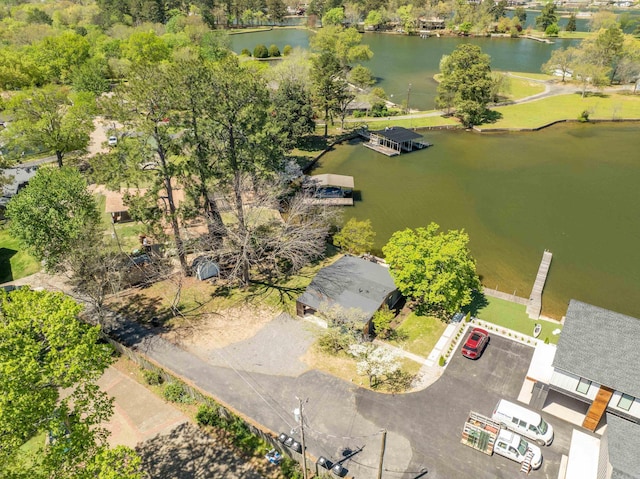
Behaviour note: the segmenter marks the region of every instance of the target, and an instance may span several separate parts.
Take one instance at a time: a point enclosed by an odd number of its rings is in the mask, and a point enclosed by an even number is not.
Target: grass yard
[[[613,94],[589,95],[584,98],[579,94],[572,94],[549,97],[533,102],[494,108],[502,114],[502,118],[491,124],[483,125],[481,130],[486,131],[493,129],[511,128],[515,129],[522,128],[539,128],[553,122],[567,119],[574,120],[585,110],[590,112],[589,118],[593,120],[634,119],[640,119],[640,95],[624,94]]]
[[[357,363],[354,358],[345,353],[337,355],[328,354],[320,350],[317,346],[309,348],[302,359],[310,368],[320,370],[328,373],[339,378],[365,388],[370,389],[368,378],[357,373]],[[423,365],[405,358],[400,359],[402,369],[410,375],[416,375]],[[388,389],[385,384],[382,384],[375,390],[379,392],[386,392]]]
[[[558,78],[551,75],[550,75],[542,73],[522,72],[509,72],[510,74],[515,76],[529,78],[529,79],[546,81],[551,80],[557,79]]]
[[[370,121],[370,118],[362,118],[362,125],[366,124],[371,130],[379,130],[387,127],[396,126],[408,128],[424,128],[448,126],[460,126],[460,122],[455,118],[451,117],[434,116],[430,117],[416,117],[405,119],[400,119],[392,117],[378,121]],[[348,126],[352,127],[353,123]],[[422,113],[429,113],[427,112],[419,112]]]
[[[510,100],[516,100],[532,96],[545,91],[545,87],[543,83],[528,80],[523,78],[519,78],[511,76],[506,76],[510,86],[509,91],[505,96]]]
[[[40,263],[32,256],[23,249],[19,241],[11,236],[7,228],[4,228],[0,230],[0,283],[11,281],[36,273],[40,270]]]
[[[447,324],[439,319],[434,317],[426,316],[419,316],[413,311],[403,320],[397,331],[402,340],[396,340],[390,341],[390,343],[412,353],[426,358],[430,353],[446,328]]]
[[[27,462],[27,466],[31,466],[34,460],[38,460],[35,455],[39,450],[45,446],[46,434],[43,430],[37,434],[30,439],[20,447],[20,451],[27,456],[24,462]]]
[[[514,303],[504,300],[487,296],[486,299],[488,304],[477,311],[474,315],[480,319],[511,329],[532,337],[533,333],[533,329],[536,323],[542,324],[542,331],[538,339],[549,338],[550,343],[557,344],[560,335],[553,335],[552,331],[556,329],[563,329],[560,323],[555,324],[548,321],[537,321],[530,319],[526,313],[526,306]]]

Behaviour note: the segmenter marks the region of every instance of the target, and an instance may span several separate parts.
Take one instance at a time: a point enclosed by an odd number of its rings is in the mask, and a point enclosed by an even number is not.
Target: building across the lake
[[[411,130],[401,127],[388,127],[383,130],[363,132],[362,135],[370,141],[363,144],[369,148],[389,156],[395,156],[405,152],[410,152],[430,146],[430,144],[422,139],[421,135]]]

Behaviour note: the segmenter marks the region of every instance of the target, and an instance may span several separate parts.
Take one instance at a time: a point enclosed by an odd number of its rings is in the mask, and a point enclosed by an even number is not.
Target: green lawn
[[[507,77],[510,86],[508,94],[505,96],[510,100],[517,100],[538,94],[544,92],[545,88],[544,84],[525,79],[509,76]]]
[[[20,451],[27,456],[24,462],[27,462],[27,466],[31,466],[33,464],[32,460],[36,459],[35,453],[41,448],[45,445],[46,434],[44,431],[37,434],[30,439],[20,447]]]
[[[423,128],[445,126],[460,126],[459,121],[455,118],[436,116],[431,117],[416,118],[404,119],[395,119],[390,116],[388,120],[376,121],[370,121],[370,118],[362,118],[362,124],[366,124],[371,130],[378,130],[392,126],[399,126],[407,128]],[[349,127],[355,126],[352,123]]]
[[[493,123],[482,125],[481,129],[484,131],[496,128],[539,128],[555,121],[570,119],[575,120],[585,110],[590,112],[589,118],[594,120],[631,119],[640,119],[640,95],[624,94],[613,94],[589,95],[584,98],[579,94],[570,94],[546,98],[533,102],[494,108],[502,114],[502,118]]]
[[[6,282],[21,278],[35,273],[40,270],[40,263],[32,256],[22,249],[19,241],[10,235],[8,229],[4,228],[0,230],[0,283]]]
[[[544,80],[542,81],[557,79],[557,77],[542,73],[520,72],[508,72],[516,76],[529,78],[535,80]]]
[[[430,353],[446,328],[447,324],[439,319],[434,317],[424,316],[418,316],[414,311],[405,318],[397,329],[398,334],[404,339],[389,341],[393,345],[404,349],[410,352],[426,358]]]
[[[553,335],[552,331],[558,328],[563,329],[560,323],[555,324],[547,321],[534,321],[527,316],[525,306],[500,299],[486,296],[488,304],[480,309],[474,314],[478,318],[519,332],[532,337],[535,324],[538,323],[542,324],[542,331],[538,339],[549,338],[549,342],[556,344],[560,335]]]

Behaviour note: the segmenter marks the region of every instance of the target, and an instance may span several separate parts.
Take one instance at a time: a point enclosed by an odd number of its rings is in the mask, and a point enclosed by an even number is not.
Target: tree
[[[517,17],[520,21],[523,26],[526,23],[527,15],[525,8],[521,6],[518,6],[514,11],[514,17]]]
[[[287,14],[286,4],[281,0],[267,0],[266,5],[269,17],[275,22],[282,22]]]
[[[106,443],[108,433],[101,425],[112,415],[112,400],[94,384],[111,362],[111,349],[99,341],[100,329],[81,323],[77,317],[82,308],[71,299],[59,293],[37,292],[24,288],[8,293],[0,292],[0,370],[0,474],[4,477],[117,477],[129,479],[141,479],[140,463],[134,451],[124,447],[110,452]],[[43,430],[48,431],[53,439],[46,447],[42,445],[34,454],[26,454],[19,449],[28,439]]]
[[[370,252],[374,243],[375,236],[370,219],[359,221],[354,218],[350,218],[347,222],[336,235],[334,235],[333,241],[336,246],[341,248],[351,254],[357,255]]]
[[[378,10],[371,10],[367,15],[365,22],[365,27],[371,27],[376,31],[384,22],[384,18],[382,12]]]
[[[351,69],[348,76],[349,81],[355,85],[360,88],[366,88],[371,86],[375,83],[375,79],[372,74],[371,70],[361,65],[357,65]]]
[[[313,49],[323,54],[326,53],[332,54],[339,62],[342,69],[346,70],[348,66],[354,62],[368,60],[374,55],[368,46],[362,44],[362,35],[354,28],[346,28],[336,25],[330,25],[319,30],[316,34],[312,36],[310,42]]]
[[[85,94],[73,94],[65,87],[58,87],[52,85],[39,89],[35,89],[17,94],[10,99],[7,104],[7,109],[14,119],[2,134],[12,149],[21,151],[28,150],[37,151],[41,150],[50,151],[56,155],[58,166],[62,167],[64,158],[69,153],[76,151],[84,151],[88,145],[90,138],[89,134],[93,129],[92,113],[95,109],[93,96]]]
[[[101,61],[95,58],[88,61],[73,71],[72,78],[73,87],[78,91],[89,92],[97,96],[105,92],[109,91],[110,84],[106,76],[108,69],[108,65],[105,61]]]
[[[349,353],[357,359],[357,370],[358,374],[367,376],[371,387],[376,388],[381,382],[381,378],[388,378],[401,369],[400,358],[398,353],[388,348],[377,346],[372,343],[364,344],[352,344],[349,348]]]
[[[557,7],[553,1],[548,1],[542,9],[541,13],[536,19],[536,24],[539,30],[544,31],[551,25],[557,23],[558,18],[555,12]]]
[[[575,13],[571,13],[568,20],[567,24],[565,28],[565,31],[570,32],[574,32],[577,30],[576,15]]]
[[[572,69],[576,61],[580,54],[578,49],[569,46],[568,48],[555,50],[553,51],[549,60],[543,64],[541,69],[543,73],[552,74],[556,72],[561,72],[562,76],[562,81],[564,82],[567,75],[571,77],[573,73]]]
[[[342,70],[338,59],[332,53],[326,52],[312,58],[312,66],[311,77],[313,90],[312,91],[314,100],[318,106],[324,113],[324,120],[325,126],[324,137],[328,136],[328,124],[337,105],[338,98],[346,87],[345,82],[339,78]]]
[[[382,308],[375,313],[372,319],[376,336],[383,339],[387,339],[392,336],[393,330],[391,326],[395,316],[394,312],[390,310],[386,304]]]
[[[334,25],[342,25],[345,19],[344,9],[339,7],[333,8],[329,10],[324,14],[322,18],[322,22],[323,26]]]
[[[449,55],[443,57],[440,63],[441,81],[438,87],[438,95],[436,99],[437,106],[447,108],[453,105],[456,110],[456,114],[467,127],[482,122],[486,114],[488,104],[491,99],[492,81],[491,77],[490,58],[487,54],[482,53],[480,47],[470,44],[461,44]]]
[[[476,272],[476,265],[468,248],[469,236],[462,230],[452,230],[445,233],[438,233],[439,226],[432,222],[427,228],[407,229],[394,233],[387,244],[382,248],[390,268],[390,273],[402,294],[416,301],[419,311],[431,310],[445,318],[471,302],[472,292],[481,286]]]
[[[545,29],[545,35],[548,36],[558,36],[559,32],[559,28],[557,24],[558,23],[554,23],[550,25]]]
[[[414,33],[416,25],[417,19],[416,13],[414,12],[412,4],[408,4],[399,7],[396,13],[400,21],[400,24],[404,32],[410,34]]]
[[[266,46],[262,44],[258,44],[254,49],[253,54],[254,58],[268,58],[269,54],[269,52]]]
[[[67,167],[59,169],[42,167],[30,181],[28,186],[9,201],[6,215],[11,219],[10,227],[13,235],[26,245],[38,260],[44,261],[46,268],[50,270],[55,268],[65,257],[71,249],[92,240],[100,221],[100,217],[94,198],[87,190],[85,181],[77,170]]]
[[[590,17],[589,26],[589,31],[596,32],[602,29],[608,29],[614,27],[619,27],[617,16],[614,12],[605,10],[601,10],[596,12]]]
[[[313,111],[311,94],[305,84],[291,80],[284,80],[279,85],[273,96],[274,120],[281,130],[287,136],[287,147],[293,148],[300,138],[311,133],[315,130],[315,123],[313,120]]]
[[[269,47],[268,51],[269,57],[273,57],[273,58],[282,56],[281,55],[281,54],[277,45],[273,44]]]

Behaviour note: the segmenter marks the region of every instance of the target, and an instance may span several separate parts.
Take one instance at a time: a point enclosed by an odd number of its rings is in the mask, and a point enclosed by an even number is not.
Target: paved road
[[[154,332],[134,323],[123,322],[114,329],[113,333],[161,364],[271,429],[274,433],[285,432],[300,438],[292,412],[297,403],[296,397],[305,398],[306,436],[309,452],[316,456],[323,455],[335,461],[341,458],[344,450],[362,450],[344,463],[350,474],[358,478],[376,477],[382,428],[388,430],[384,477],[410,478],[426,468],[428,477],[446,479],[469,476],[480,478],[511,478],[519,472],[518,464],[498,456],[489,457],[459,444],[459,435],[468,411],[472,409],[489,414],[500,397],[516,400],[533,352],[531,348],[495,336],[480,361],[469,361],[456,354],[441,379],[424,391],[403,395],[387,395],[364,390],[329,375],[316,371],[309,371],[297,377],[291,377],[245,371],[235,362],[229,367],[214,366],[157,337]],[[570,428],[554,418],[551,422],[558,432],[553,445],[543,450],[544,461],[541,469],[533,473],[532,477],[557,478],[561,454],[567,454]]]

